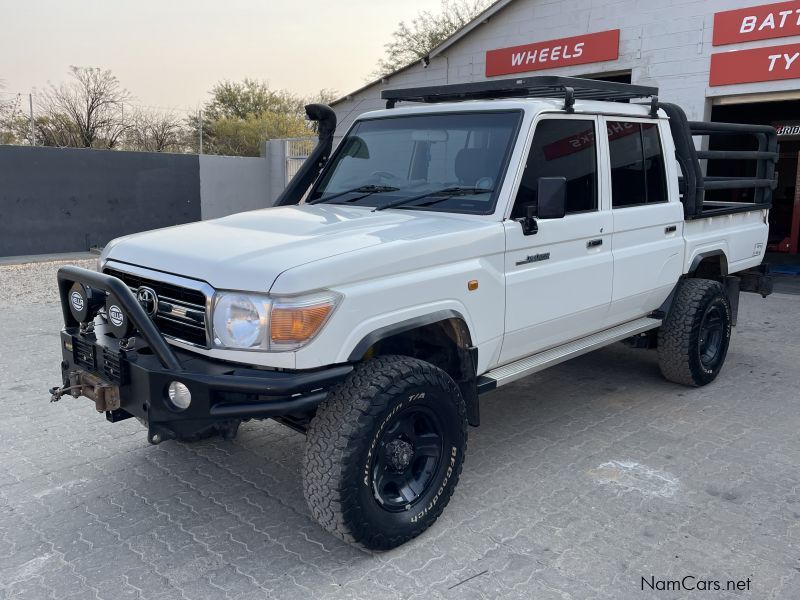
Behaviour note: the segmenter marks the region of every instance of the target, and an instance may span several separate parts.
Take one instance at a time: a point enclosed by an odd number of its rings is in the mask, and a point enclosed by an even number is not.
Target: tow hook
[[[57,402],[66,394],[70,392],[75,389],[79,389],[83,386],[79,385],[74,385],[76,386],[60,387],[57,386],[49,389],[49,393],[51,394],[50,402],[52,403]]]

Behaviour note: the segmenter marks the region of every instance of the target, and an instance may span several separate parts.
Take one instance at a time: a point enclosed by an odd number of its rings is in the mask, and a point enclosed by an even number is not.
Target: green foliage
[[[203,149],[204,153],[243,156],[258,156],[262,142],[271,139],[315,135],[312,126],[305,118],[304,106],[310,102],[329,102],[337,96],[334,90],[323,90],[314,98],[306,99],[285,90],[271,90],[266,82],[248,79],[239,82],[223,81],[215,85],[210,92],[212,97],[203,110]],[[189,119],[191,129],[197,130],[198,118]]]
[[[312,133],[304,119],[295,114],[284,114],[272,112],[266,112],[259,115],[248,115],[244,118],[223,117],[204,125],[204,151],[208,153],[236,156],[258,156],[262,141],[279,138],[308,136]]]
[[[245,119],[249,116],[258,116],[266,113],[303,115],[304,99],[284,90],[271,90],[267,83],[246,78],[241,82],[222,81],[216,84],[211,91],[212,100],[206,104],[204,111],[209,119],[213,121],[225,118],[232,119]]]
[[[393,39],[385,45],[385,55],[379,62],[374,75],[378,77],[389,74],[401,68],[424,58],[436,47],[468,23],[491,4],[493,0],[442,0],[439,12],[422,11],[409,23],[401,22],[393,34]]]

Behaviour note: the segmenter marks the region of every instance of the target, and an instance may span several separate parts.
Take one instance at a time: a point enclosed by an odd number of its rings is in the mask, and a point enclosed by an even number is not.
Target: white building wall
[[[755,0],[586,0],[517,0],[432,60],[427,68],[417,64],[391,77],[386,83],[374,85],[333,106],[339,118],[337,136],[341,136],[360,113],[385,107],[379,93],[384,89],[479,81],[485,80],[485,52],[489,50],[615,29],[621,29],[619,60],[516,74],[521,77],[539,75],[595,75],[631,70],[633,83],[660,87],[661,100],[681,104],[690,120],[707,119],[710,115],[711,97],[796,90],[800,87],[800,79],[718,87],[708,87],[711,53],[800,42],[800,36],[713,47],[712,40],[714,13],[768,3]],[[505,75],[497,78],[509,78],[515,75]]]

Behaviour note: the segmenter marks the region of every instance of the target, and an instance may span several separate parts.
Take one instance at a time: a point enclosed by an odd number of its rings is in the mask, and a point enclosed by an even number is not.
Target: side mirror
[[[564,217],[566,213],[566,197],[567,185],[565,177],[543,177],[538,179],[538,209],[537,211],[539,219],[559,219]]]

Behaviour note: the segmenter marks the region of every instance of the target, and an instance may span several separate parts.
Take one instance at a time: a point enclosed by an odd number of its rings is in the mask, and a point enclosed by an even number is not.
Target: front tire
[[[345,541],[373,550],[385,550],[398,546],[420,534],[434,523],[449,501],[459,478],[466,450],[467,428],[465,404],[457,386],[444,371],[428,363],[405,356],[383,356],[359,365],[348,379],[336,386],[318,410],[308,429],[303,466],[303,493],[314,518],[327,530]]]
[[[686,279],[681,282],[667,317],[659,330],[658,341],[659,366],[664,377],[668,380],[690,386],[704,386],[713,381],[722,369],[728,350],[731,333],[731,306],[723,287],[719,282],[705,279]]]

